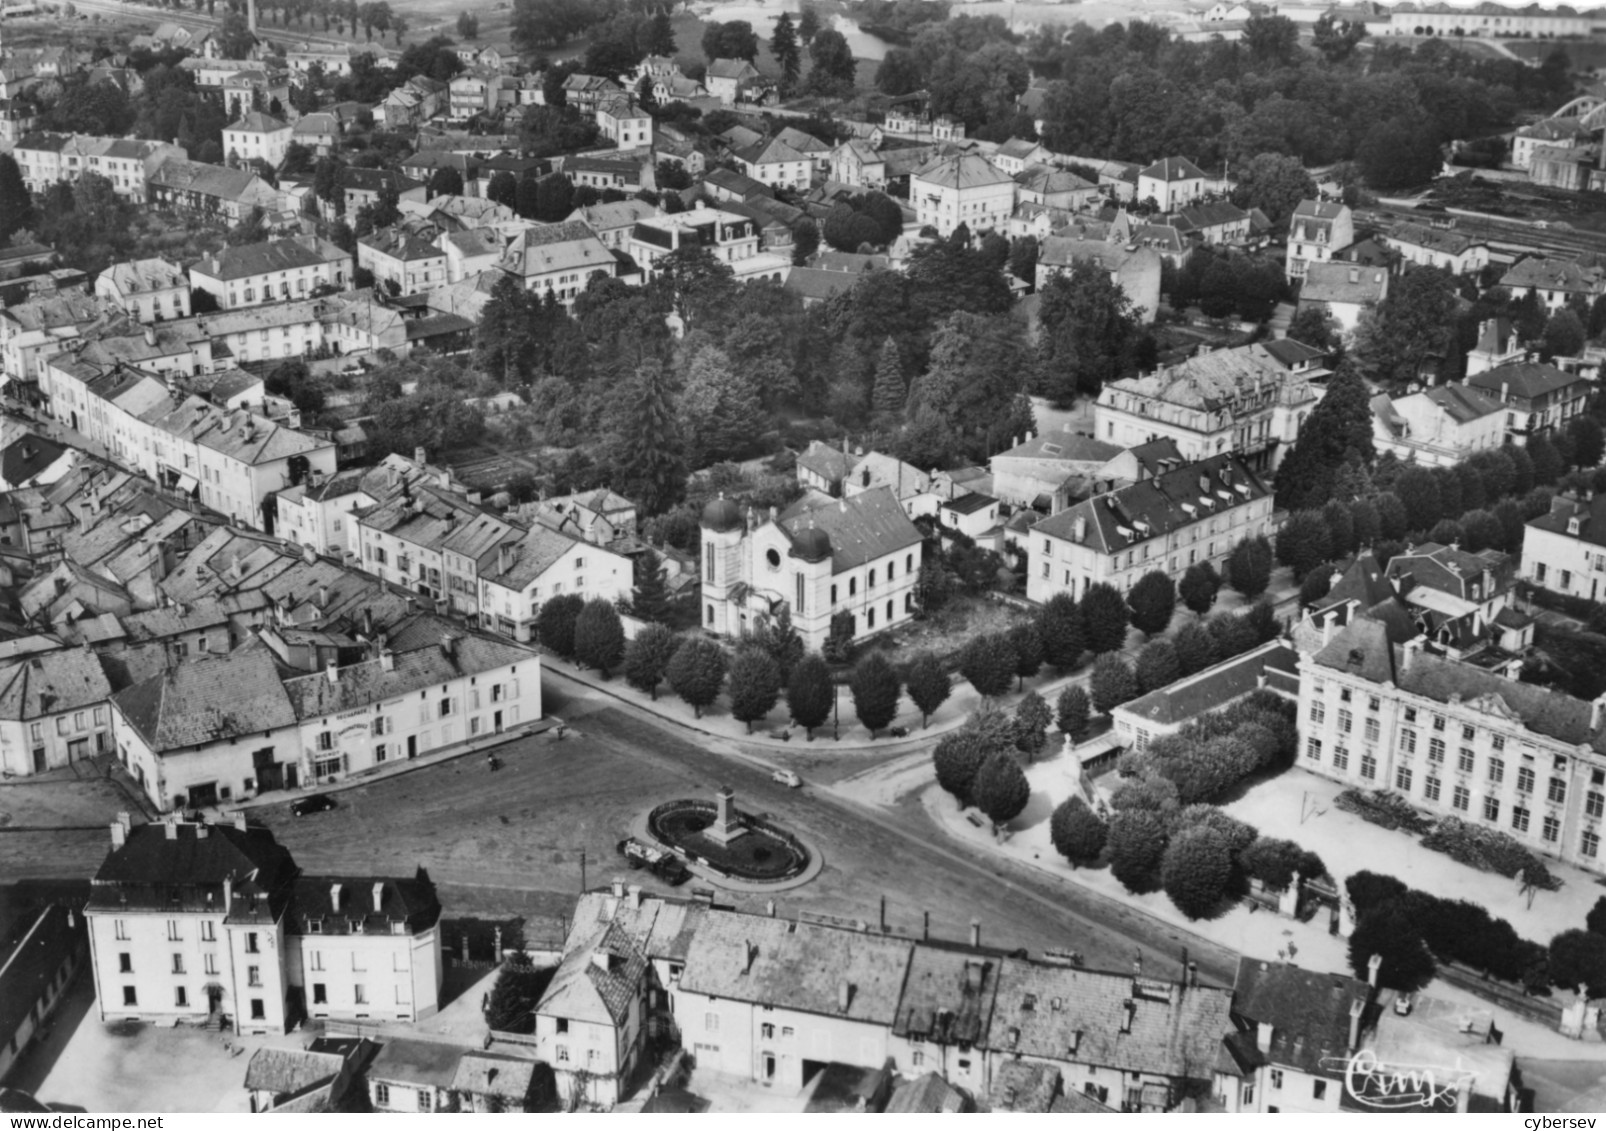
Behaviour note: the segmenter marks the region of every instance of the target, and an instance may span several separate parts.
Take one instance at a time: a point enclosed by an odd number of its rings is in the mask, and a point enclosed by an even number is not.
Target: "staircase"
[[[205,1031],[213,1033],[221,1033],[228,1029],[233,1029],[227,1023],[225,1016],[219,1012],[212,1012],[206,1019],[201,1028]]]

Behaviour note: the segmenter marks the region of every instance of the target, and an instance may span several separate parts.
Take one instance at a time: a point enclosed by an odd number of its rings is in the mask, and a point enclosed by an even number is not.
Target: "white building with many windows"
[[[188,317],[191,311],[191,294],[189,282],[184,272],[178,265],[159,258],[119,262],[106,269],[96,279],[95,294],[114,303],[128,315],[143,323]]]
[[[649,216],[638,220],[630,233],[628,252],[650,280],[659,261],[682,247],[704,247],[714,259],[731,267],[738,281],[769,277],[784,283],[791,266],[791,257],[760,251],[760,233],[753,219],[738,213],[711,208],[700,202],[696,208],[680,213]]]
[[[226,248],[197,262],[188,269],[192,289],[208,291],[222,309],[309,297],[318,287],[346,290],[353,277],[353,257],[332,242],[313,236],[297,237]]]
[[[1606,696],[1589,703],[1547,688],[1520,682],[1434,653],[1420,636],[1402,640],[1382,621],[1362,614],[1300,661],[1300,767],[1362,789],[1389,789],[1439,818],[1451,817],[1508,834],[1532,851],[1596,872],[1604,872],[1600,848],[1606,800]]]
[[[536,620],[543,602],[564,594],[613,602],[630,599],[633,592],[633,562],[628,556],[538,524],[526,532],[504,541],[483,553],[477,563],[481,627],[522,642],[534,641]]]
[[[978,154],[961,154],[936,158],[911,174],[909,200],[915,207],[919,226],[933,226],[940,236],[947,237],[961,224],[966,225],[973,236],[978,236],[990,229],[1005,230],[1014,210],[1016,185],[1012,177]]]
[[[1534,584],[1558,593],[1599,601],[1606,597],[1606,495],[1597,497],[1590,491],[1583,495],[1565,494],[1553,498],[1550,511],[1527,522],[1523,545],[1521,576]]]
[[[1353,214],[1347,206],[1337,202],[1318,200],[1305,200],[1298,205],[1290,218],[1285,264],[1285,272],[1290,281],[1302,281],[1311,263],[1330,261],[1335,253],[1355,242]]]
[[[112,750],[108,700],[112,690],[98,656],[87,648],[61,648],[8,661],[0,666],[0,770],[8,777],[24,777],[81,762]]]
[[[292,128],[290,124],[261,111],[252,111],[223,129],[223,146],[225,155],[230,162],[246,162],[260,160],[275,168],[282,163],[291,140]]]
[[[1079,599],[1093,584],[1106,583],[1124,593],[1145,573],[1157,570],[1178,578],[1190,565],[1206,561],[1219,568],[1238,541],[1271,533],[1272,494],[1243,461],[1228,452],[1203,460],[1174,467],[1117,490],[1082,501],[1034,525],[1027,539],[1028,568],[1027,597],[1041,603],[1062,592]]]

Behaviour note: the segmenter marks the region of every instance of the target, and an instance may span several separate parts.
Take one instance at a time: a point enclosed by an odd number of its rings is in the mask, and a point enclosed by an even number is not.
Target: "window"
[[[1452,802],[1454,808],[1460,811],[1464,811],[1468,810],[1470,802],[1470,794],[1468,789],[1462,785],[1458,785],[1454,788]]]
[[[1378,712],[1380,709],[1380,699],[1376,696],[1370,696],[1368,703],[1368,710],[1372,712]]]
[[[773,1039],[775,1035],[775,1026],[770,1023],[765,1023],[761,1025],[761,1038],[765,1040]]]
[[[1488,779],[1490,783],[1497,784],[1503,782],[1504,770],[1504,763],[1502,759],[1495,758],[1490,760],[1488,771]]]
[[[1485,820],[1493,822],[1498,821],[1500,817],[1500,803],[1498,799],[1486,796],[1484,799],[1483,810],[1483,816]]]
[[[1475,769],[1475,756],[1474,751],[1466,747],[1461,747],[1458,753],[1458,772],[1469,773]]]
[[[567,1063],[569,1060],[569,1051],[567,1045],[556,1045],[556,1060],[560,1063]]]
[[[174,953],[172,956],[172,973],[181,975],[185,973],[184,964],[184,959],[182,953]]]
[[[1395,780],[1396,788],[1404,792],[1409,793],[1412,787],[1412,770],[1408,767],[1398,767]]]
[[[1311,702],[1309,714],[1311,722],[1322,725],[1325,721],[1325,704],[1319,700],[1314,700]]]
[[[1552,814],[1546,816],[1542,824],[1542,836],[1545,841],[1554,843],[1559,839],[1560,819]]]
[[[1493,749],[1497,751],[1502,751],[1505,746],[1505,740],[1504,736],[1496,734],[1491,737],[1491,744]]]
[[[1349,758],[1349,753],[1346,747],[1341,745],[1335,748],[1334,759],[1334,764],[1335,768],[1342,771],[1347,769]]]
[[[1530,794],[1534,791],[1535,783],[1535,774],[1531,768],[1524,766],[1518,768],[1517,779],[1517,789],[1519,793]]]
[[[1415,730],[1408,729],[1402,729],[1400,739],[1400,749],[1403,754],[1414,754],[1416,749],[1416,735]]]
[[[1364,720],[1364,740],[1368,743],[1374,744],[1378,742],[1380,737],[1380,724],[1378,719],[1374,717],[1369,717]]]
[[[717,1032],[719,1029],[719,1016],[717,1012],[711,1011],[705,1012],[705,1031],[710,1032]]]
[[[417,1100],[417,1109],[421,1112],[431,1112],[433,1109],[433,1095],[432,1091],[427,1089],[418,1089],[416,1094]]]
[[[1439,778],[1433,776],[1429,776],[1425,779],[1424,786],[1424,797],[1429,800],[1438,801],[1440,797],[1441,783]]]
[[[218,974],[218,967],[217,956],[214,954],[207,954],[203,956],[203,964],[204,972],[208,975],[214,975]]]
[[[1376,759],[1370,752],[1363,752],[1361,763],[1361,774],[1364,779],[1371,780],[1375,780],[1377,771],[1377,764]]]
[[[1561,778],[1551,777],[1548,783],[1547,797],[1550,802],[1561,804],[1566,801],[1566,780]]]
[[[1435,737],[1430,739],[1429,750],[1429,761],[1435,763],[1442,763],[1445,758],[1446,746],[1443,740]]]
[[[1313,1099],[1318,1100],[1324,1100],[1326,1095],[1327,1081],[1318,1079],[1313,1082]]]
[[[323,956],[322,952],[314,951],[310,955],[310,968],[315,971],[320,971],[324,970]]]
[[[1433,719],[1433,730],[1440,732],[1445,731],[1445,717],[1436,715]]]
[[[1281,1090],[1283,1082],[1283,1072],[1279,1069],[1272,1069],[1270,1072],[1270,1086],[1272,1090]]]
[[[260,966],[249,966],[247,970],[247,982],[248,986],[259,987],[263,984],[261,980]]]
[[[1582,835],[1580,849],[1583,856],[1594,858],[1598,855],[1600,840],[1598,833],[1593,829],[1586,829]]]
[[[246,953],[260,953],[258,939],[258,933],[251,932],[246,934],[246,944],[245,949]]]
[[[1529,829],[1530,815],[1529,810],[1520,806],[1513,808],[1512,827],[1518,831],[1526,833]]]
[[[167,938],[170,941],[181,941],[181,937],[178,920],[166,920]]]
[[[1603,815],[1603,808],[1606,808],[1606,795],[1593,790],[1586,793],[1585,806],[1585,812],[1588,817],[1598,818]]]
[[[375,1097],[375,1104],[383,1106],[388,1106],[390,1102],[390,1090],[388,1084],[376,1083],[374,1091]]]
[[[1315,762],[1320,762],[1322,758],[1322,741],[1313,737],[1308,739],[1307,744],[1307,758]]]
[[[1345,735],[1352,733],[1353,727],[1353,716],[1350,710],[1341,708],[1338,712],[1338,727],[1340,732]]]
[[[1347,687],[1341,687],[1340,692],[1340,700],[1347,703],[1351,701],[1353,692],[1351,688]]]
[[[354,994],[354,1003],[358,1005],[364,1005],[368,1003],[365,986],[362,984],[354,984],[353,988]]]
[[[132,973],[133,970],[130,952],[119,952],[119,973]]]
[[[188,1008],[187,988],[183,986],[177,986],[175,989],[175,1008]]]
[[[453,715],[454,701],[449,698],[443,698],[439,703],[439,717],[445,718]]]
[[[125,941],[129,939],[127,920],[118,919],[114,921],[114,936],[116,940]]]
[[[1417,710],[1413,707],[1406,707],[1404,711],[1404,718],[1406,722],[1416,723],[1417,715]]]
[[[137,992],[135,987],[131,986],[122,986],[123,1000],[124,1007],[137,1007]]]

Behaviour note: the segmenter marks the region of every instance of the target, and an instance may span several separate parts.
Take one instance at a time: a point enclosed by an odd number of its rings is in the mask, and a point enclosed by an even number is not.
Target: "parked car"
[[[617,850],[632,869],[645,869],[672,886],[679,886],[691,878],[691,874],[682,860],[675,854],[645,843],[632,837],[618,841]]]
[[[803,783],[799,775],[794,771],[787,769],[777,769],[772,774],[772,781],[786,786],[790,788],[800,788]]]
[[[1396,1014],[1400,1016],[1410,1015],[1414,1005],[1413,994],[1402,992],[1395,999],[1393,1007]]]
[[[335,800],[327,794],[314,794],[299,799],[292,803],[291,810],[292,815],[297,817],[338,808]]]

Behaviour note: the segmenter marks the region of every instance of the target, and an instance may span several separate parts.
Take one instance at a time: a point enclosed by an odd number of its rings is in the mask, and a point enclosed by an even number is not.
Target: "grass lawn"
[[[899,659],[910,660],[917,652],[929,650],[941,656],[957,652],[969,640],[977,635],[1005,630],[1030,619],[1028,614],[1009,605],[976,597],[958,597],[951,600],[936,614],[924,620],[913,621],[880,639],[890,651],[895,651]]]

